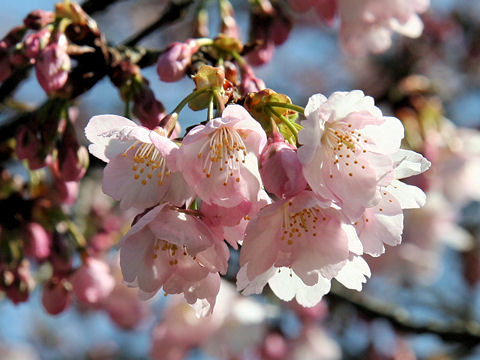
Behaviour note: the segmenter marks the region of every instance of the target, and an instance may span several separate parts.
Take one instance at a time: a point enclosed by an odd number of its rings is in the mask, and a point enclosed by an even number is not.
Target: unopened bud
[[[30,13],[27,16],[24,20],[24,24],[27,28],[35,30],[39,30],[43,28],[47,25],[51,23],[55,20],[55,15],[53,12],[42,10],[35,10]]]
[[[174,82],[180,80],[186,73],[187,68],[191,63],[192,56],[198,51],[199,47],[195,40],[191,39],[184,43],[178,43],[178,42],[171,44],[169,48],[159,57],[157,65],[157,72],[161,80],[167,82]]]

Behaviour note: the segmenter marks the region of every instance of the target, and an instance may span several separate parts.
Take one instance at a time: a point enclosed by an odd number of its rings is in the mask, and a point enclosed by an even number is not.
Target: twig
[[[175,21],[183,16],[185,12],[191,4],[193,4],[194,0],[184,0],[177,3],[169,2],[168,6],[164,12],[159,19],[152,23],[129,39],[123,42],[126,46],[135,46],[138,42],[158,29]]]
[[[328,297],[336,300],[340,300],[349,304],[356,308],[362,314],[370,318],[382,318],[388,320],[395,329],[409,333],[420,334],[428,333],[436,335],[445,341],[458,343],[466,345],[471,345],[480,344],[480,324],[474,321],[467,322],[463,321],[459,321],[452,324],[444,324],[435,322],[431,322],[426,324],[418,324],[406,310],[395,305],[388,304],[379,300],[357,292],[351,291],[335,286],[329,294]]]
[[[107,7],[113,4],[119,0],[85,0],[81,5],[84,11],[90,15],[91,15],[97,12],[105,10]]]
[[[3,103],[5,99],[9,97],[12,92],[19,86],[21,82],[27,78],[29,74],[30,66],[25,68],[17,69],[0,87],[0,103]]]

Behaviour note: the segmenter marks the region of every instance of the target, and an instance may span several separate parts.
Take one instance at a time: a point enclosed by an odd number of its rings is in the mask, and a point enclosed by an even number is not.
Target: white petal
[[[348,261],[345,266],[341,269],[339,273],[335,278],[347,288],[356,290],[361,291],[363,285],[371,275],[370,269],[366,261],[362,257],[356,256],[352,258],[354,259]]]
[[[391,156],[394,163],[395,173],[395,178],[400,179],[408,177],[422,173],[429,169],[431,165],[430,161],[429,161],[420,154],[413,151],[401,149],[395,153]]]
[[[391,185],[387,187],[388,192],[389,192],[398,200],[400,204],[402,209],[408,209],[419,208],[424,206],[426,201],[426,196],[424,192],[419,188],[415,186],[409,185],[397,180],[393,180]]]

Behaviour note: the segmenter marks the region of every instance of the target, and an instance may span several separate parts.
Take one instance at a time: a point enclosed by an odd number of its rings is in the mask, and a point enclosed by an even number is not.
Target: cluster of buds
[[[28,166],[31,170],[39,169],[48,166],[50,169],[56,182],[65,184],[70,182],[77,183],[84,175],[88,166],[89,161],[88,154],[85,147],[79,144],[75,133],[74,122],[77,115],[75,108],[69,108],[67,103],[63,101],[52,101],[46,103],[42,109],[31,115],[27,124],[20,127],[16,137],[16,151],[18,158],[27,160]]]
[[[139,213],[120,245],[120,263],[125,283],[138,288],[141,298],[150,298],[162,289],[165,294],[182,294],[200,315],[212,313],[222,276],[227,273],[229,254],[227,244],[236,249],[240,247],[240,269],[237,276],[237,288],[245,294],[260,293],[267,283],[278,297],[288,301],[295,297],[298,303],[307,307],[316,305],[329,290],[333,277],[349,288],[360,290],[371,272],[362,255],[380,256],[385,250],[384,244],[397,245],[401,242],[404,209],[422,207],[426,197],[419,188],[405,184],[398,179],[421,173],[429,168],[429,162],[419,154],[399,148],[405,131],[399,119],[383,116],[371,98],[358,91],[333,93],[329,98],[319,94],[311,96],[305,109],[292,103],[288,96],[266,89],[241,97],[235,90],[235,85],[226,78],[227,68],[202,65],[193,77],[196,87],[157,128],[149,129],[120,116],[104,115],[92,117],[85,129],[91,154],[106,162],[102,188],[106,194],[119,201],[122,209],[135,208]],[[171,137],[180,110],[187,104],[194,110],[208,109],[207,120],[189,129],[181,140]],[[206,45],[218,49],[219,40],[215,40]],[[164,54],[159,62],[163,66],[168,54]]]

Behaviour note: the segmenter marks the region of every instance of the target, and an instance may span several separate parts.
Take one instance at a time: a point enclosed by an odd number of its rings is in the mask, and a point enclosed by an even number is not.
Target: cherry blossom
[[[148,298],[152,296],[161,288],[167,293],[183,293],[188,303],[196,306],[199,313],[203,315],[212,311],[220,284],[219,272],[225,275],[227,268],[227,262],[229,255],[227,245],[212,233],[205,223],[196,216],[185,212],[167,204],[163,204],[154,208],[141,217],[132,227],[122,240],[120,251],[120,263],[125,282],[131,286],[138,287],[143,298]]]
[[[259,292],[267,282],[280,293],[280,298],[290,300],[295,293],[304,291],[304,287],[308,286],[316,294],[314,300],[306,299],[303,303],[307,306],[312,306],[319,302],[322,295],[329,291],[329,280],[336,276],[347,261],[351,253],[362,254],[362,246],[352,226],[344,222],[343,216],[339,211],[320,202],[311,191],[304,191],[294,197],[276,202],[263,208],[253,220],[248,224],[240,256],[240,263],[242,269],[237,280],[237,286],[241,289],[245,289],[249,293]],[[280,292],[288,288],[288,296]],[[306,297],[312,295],[312,291],[308,291]],[[242,271],[246,273],[246,278],[242,275]],[[283,276],[286,269],[288,276]],[[285,283],[287,277],[292,279]],[[284,286],[289,283],[293,286]]]
[[[256,202],[261,186],[261,180],[258,168],[258,157],[266,143],[266,135],[258,122],[254,120],[244,108],[238,105],[230,105],[222,112],[222,117],[211,120],[205,125],[198,125],[186,135],[180,148],[179,164],[186,182],[190,185],[202,201],[229,208],[239,205],[243,201]]]
[[[322,95],[318,94],[311,97],[305,109],[306,120],[301,123],[305,127],[299,133],[299,142],[303,145],[298,150],[298,155],[303,167],[303,173],[312,190],[319,196],[332,201],[342,208],[342,212],[352,221],[360,217],[366,208],[371,207],[379,202],[378,186],[387,186],[394,178],[392,155],[398,151],[403,134],[403,127],[398,119],[391,117],[384,117],[379,109],[375,106],[372,98],[364,95],[361,90],[347,92],[335,92],[328,99]]]
[[[81,267],[74,272],[70,279],[70,281],[73,287],[73,291],[77,298],[86,303],[93,304],[98,302],[106,298],[110,294],[114,287],[115,283],[114,279],[111,274],[108,265],[102,260],[91,257],[89,257]]]
[[[86,137],[93,143],[88,147],[91,154],[108,163],[104,170],[103,191],[116,200],[121,200],[120,206],[125,209],[131,207],[143,209],[164,201],[180,206],[191,197],[191,193],[183,180],[182,176],[175,168],[176,161],[173,152],[179,146],[167,138],[164,130],[160,128],[150,130],[122,117],[114,115],[101,115],[91,118],[85,129]]]
[[[338,12],[341,20],[340,35],[341,46],[348,52],[355,55],[363,55],[370,51],[374,53],[382,53],[390,47],[392,32],[397,32],[403,35],[414,38],[420,36],[423,30],[423,24],[418,14],[427,11],[429,4],[429,0],[406,0],[402,1],[394,0],[338,0]]]

